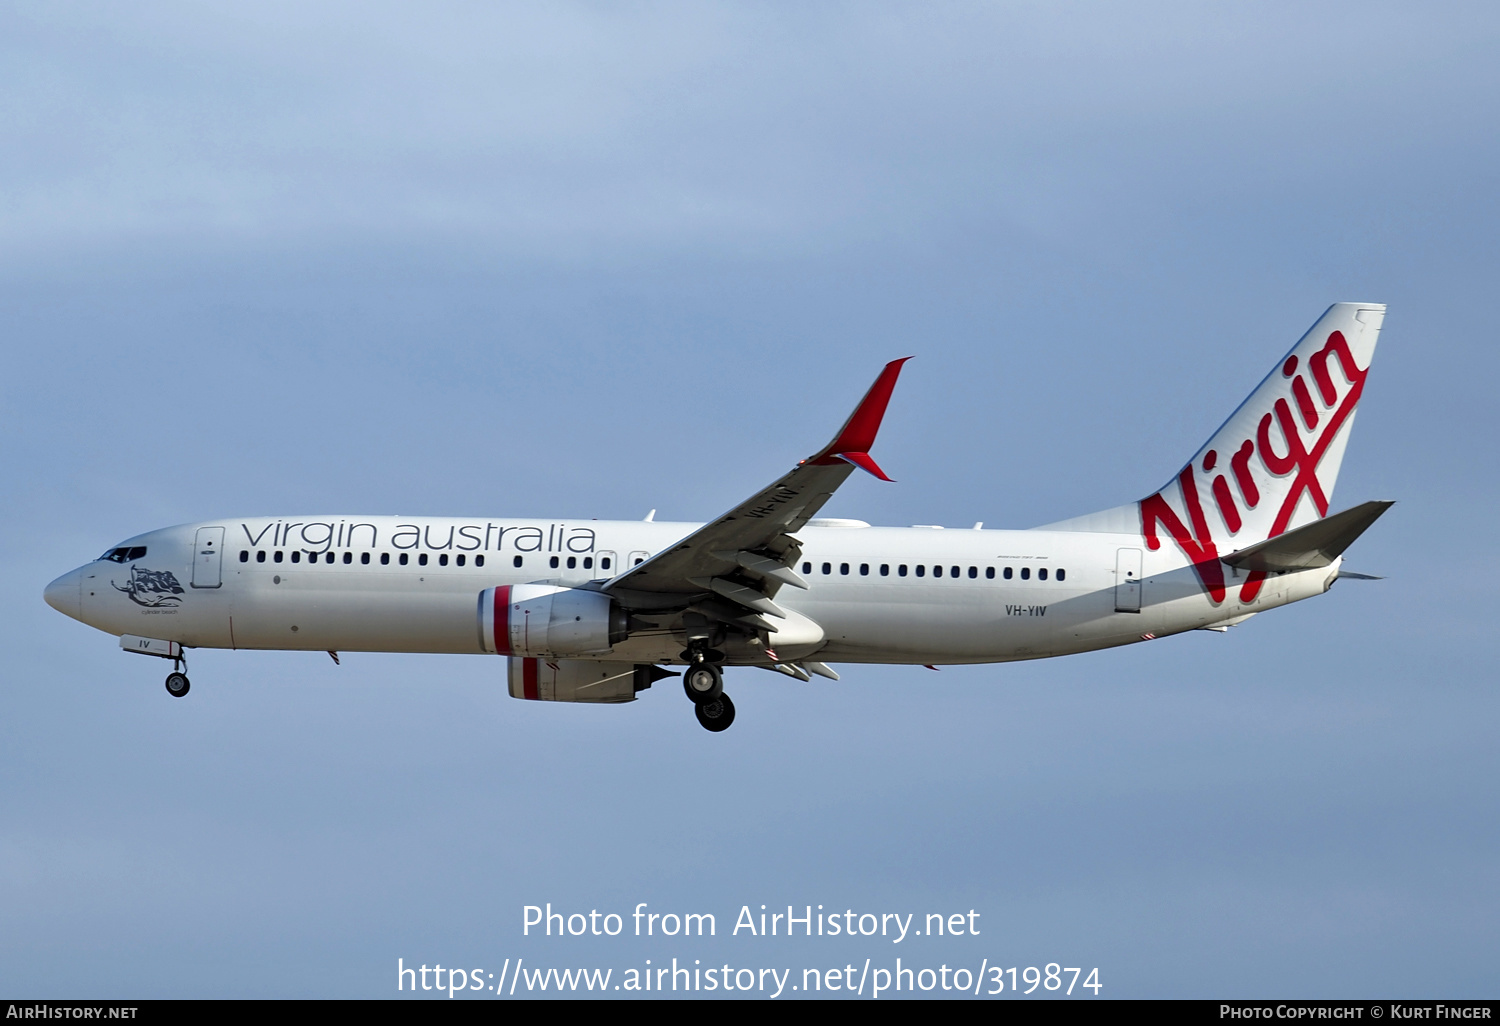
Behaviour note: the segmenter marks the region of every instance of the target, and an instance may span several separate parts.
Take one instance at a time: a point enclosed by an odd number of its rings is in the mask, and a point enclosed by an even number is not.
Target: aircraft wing
[[[643,611],[695,605],[713,619],[735,620],[750,626],[767,626],[760,616],[785,617],[772,599],[782,586],[807,587],[792,569],[802,552],[794,534],[809,521],[857,466],[884,480],[890,480],[869,455],[905,357],[887,364],[833,441],[765,488],[671,547],[598,587],[616,598],[624,608]]]

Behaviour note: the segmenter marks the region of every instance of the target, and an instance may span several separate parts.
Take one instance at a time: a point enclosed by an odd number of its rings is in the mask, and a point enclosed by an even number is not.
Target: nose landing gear
[[[186,697],[190,689],[190,679],[185,675],[186,663],[185,656],[180,652],[173,657],[174,671],[168,675],[165,681],[165,687],[169,694],[176,698]]]
[[[165,685],[169,694],[178,698],[186,696],[190,689],[190,684],[185,672],[187,667],[185,652],[180,642],[125,634],[120,636],[120,646],[124,651],[166,659],[173,661],[174,670],[166,678]]]

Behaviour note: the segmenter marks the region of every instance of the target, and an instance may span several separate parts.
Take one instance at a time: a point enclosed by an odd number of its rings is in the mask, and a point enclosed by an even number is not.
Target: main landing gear
[[[716,699],[722,695],[723,689],[722,670],[716,665],[707,661],[691,664],[683,677],[685,692],[690,700],[699,705]]]
[[[700,725],[712,732],[720,732],[727,729],[733,723],[735,716],[735,708],[729,696],[721,693],[718,697],[708,702],[695,705],[695,712]]]
[[[690,664],[683,676],[684,689],[687,696],[694,704],[696,717],[703,727],[712,732],[722,732],[731,725],[735,716],[735,708],[728,695],[723,692],[723,679],[721,667],[722,653],[699,647],[683,654]]]

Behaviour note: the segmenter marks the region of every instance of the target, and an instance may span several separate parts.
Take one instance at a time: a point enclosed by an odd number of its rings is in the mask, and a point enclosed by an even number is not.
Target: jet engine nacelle
[[[597,592],[549,585],[528,584],[490,588],[480,593],[478,614],[480,634],[485,651],[509,656],[551,658],[605,653],[626,637],[627,614],[614,606],[610,597]]]

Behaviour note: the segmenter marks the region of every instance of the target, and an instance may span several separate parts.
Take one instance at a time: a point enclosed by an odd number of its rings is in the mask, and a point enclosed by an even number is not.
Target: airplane
[[[1330,515],[1329,504],[1386,311],[1380,303],[1333,304],[1176,475],[1142,500],[1027,530],[872,527],[864,521],[816,516],[856,468],[890,481],[870,453],[905,358],[888,363],[833,440],[769,485],[707,524],[627,521],[355,516],[225,518],[167,528],[129,538],[45,587],[44,601],[70,617],[119,638],[123,650],[173,661],[165,690],[179,698],[189,693],[185,656],[189,648],[327,651],[466,653],[504,656],[511,697],[535,701],[623,704],[662,679],[679,676],[702,727],[721,732],[733,722],[736,708],[723,687],[723,667],[754,667],[803,680],[840,677],[831,664],[956,665],[1034,659],[1135,644],[1198,628],[1222,632],[1266,610],[1325,593],[1340,578],[1378,579],[1342,570],[1343,552],[1393,503],[1373,500]]]

